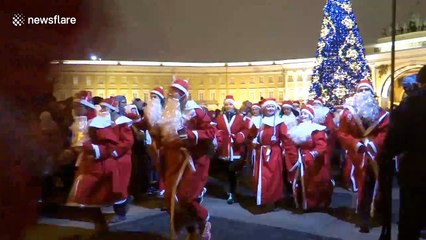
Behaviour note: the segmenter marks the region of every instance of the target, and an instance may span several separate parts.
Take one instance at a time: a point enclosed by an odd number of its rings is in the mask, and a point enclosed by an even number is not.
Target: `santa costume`
[[[225,111],[217,117],[216,122],[216,137],[218,140],[218,144],[217,155],[219,160],[225,161],[228,174],[229,188],[228,196],[227,200],[228,204],[233,204],[235,201],[235,193],[237,182],[237,175],[245,156],[245,150],[244,143],[248,133],[248,126],[243,116],[237,112],[237,110],[234,105],[235,101],[232,95],[227,95],[224,101],[224,105]]]
[[[369,232],[370,214],[374,214],[374,205],[378,192],[378,167],[376,159],[380,153],[388,129],[389,121],[389,114],[379,106],[375,98],[373,84],[368,80],[361,80],[356,87],[357,92],[354,96],[354,107],[347,106],[347,110],[343,113],[338,135],[339,139],[351,158],[355,168],[355,175],[358,186],[358,190],[357,211],[360,215],[362,223],[360,229],[361,232]]]
[[[172,239],[176,238],[176,234],[185,226],[191,236],[197,236],[204,240],[208,240],[211,236],[210,231],[211,226],[209,221],[209,215],[207,209],[202,206],[199,200],[200,195],[207,182],[210,162],[209,155],[212,142],[215,136],[215,128],[210,124],[211,120],[207,113],[193,101],[188,100],[189,94],[189,83],[185,80],[175,79],[170,88],[170,97],[167,101],[163,115],[159,125],[161,132],[161,141],[162,153],[164,157],[165,193],[165,200],[167,208],[171,216],[171,227]]]
[[[288,137],[287,128],[283,119],[278,116],[279,112],[279,107],[274,98],[268,98],[263,100],[262,105],[263,114],[262,123],[258,129],[254,141],[256,152],[256,159],[254,164],[253,183],[254,190],[256,194],[256,205],[273,206],[278,201],[284,198],[283,187],[283,172],[282,146],[288,150],[288,148],[291,144]]]
[[[282,108],[282,113],[281,117],[282,117],[289,130],[294,127],[298,124],[296,114],[295,116],[294,111],[296,111],[293,106],[292,101],[283,101],[281,106]]]
[[[328,160],[326,157],[327,147],[325,127],[311,121],[314,119],[315,113],[311,107],[305,106],[301,111],[302,122],[300,124],[289,131],[289,135],[294,145],[293,151],[297,151],[292,155],[297,155],[296,159],[291,156],[289,156],[290,152],[286,152],[286,161],[288,172],[289,180],[292,184],[293,190],[293,194],[296,206],[305,210],[311,210],[321,208],[326,208],[330,205],[333,188],[329,168],[330,168]]]

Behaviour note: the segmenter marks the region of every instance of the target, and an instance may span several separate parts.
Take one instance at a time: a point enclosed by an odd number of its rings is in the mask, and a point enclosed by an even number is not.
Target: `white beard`
[[[307,142],[311,140],[311,136],[313,131],[318,130],[323,131],[321,130],[325,130],[325,127],[310,121],[306,121],[308,122],[303,122],[298,125],[294,127],[289,131],[289,135],[292,140],[296,145],[300,145]]]
[[[361,93],[356,93],[354,96],[354,105],[356,113],[362,121],[367,123],[370,124],[374,122],[377,118],[379,114],[380,110],[378,103],[374,97],[371,92],[363,92]]]
[[[329,108],[322,106],[314,106],[313,109],[315,113],[315,115],[313,121],[314,122],[320,124],[324,124],[326,120],[326,118],[329,112],[330,112]]]
[[[158,99],[149,100],[145,109],[144,114],[151,126],[155,126],[161,118],[163,113],[163,110],[160,99],[156,98]]]
[[[166,103],[164,111],[161,118],[158,122],[158,126],[159,125],[161,129],[161,135],[168,139],[178,136],[177,131],[183,128],[183,118],[180,103],[178,100],[170,99],[168,99]]]
[[[289,130],[296,126],[297,126],[297,119],[295,115],[291,112],[290,115],[283,115],[282,117],[286,125]]]

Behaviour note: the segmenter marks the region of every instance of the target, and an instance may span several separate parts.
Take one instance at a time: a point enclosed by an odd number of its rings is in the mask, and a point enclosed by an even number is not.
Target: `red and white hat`
[[[278,109],[279,105],[276,103],[276,99],[274,98],[264,98],[261,104],[261,107],[264,108],[268,105],[273,105],[277,107]]]
[[[293,108],[294,106],[293,107],[293,102],[289,100],[286,100],[282,102],[282,107]]]
[[[309,114],[313,119],[315,115],[315,113],[312,107],[308,106],[306,106],[302,108],[301,112],[305,112]]]
[[[261,109],[261,107],[259,103],[256,103],[252,104],[251,108],[254,109],[256,108]]]
[[[232,95],[228,95],[225,97],[224,104],[226,103],[230,103],[234,105],[235,101]]]
[[[187,80],[177,79],[175,80],[174,80],[171,86],[179,90],[185,95],[188,97],[189,95],[189,84]]]
[[[116,112],[118,112],[118,103],[119,102],[115,101],[114,97],[109,97],[111,98],[107,98],[103,100],[100,104],[100,105],[108,108]]]
[[[91,91],[87,91],[83,90],[75,94],[74,100],[72,101],[77,102],[78,102],[87,107],[91,108],[95,110],[96,109],[94,104],[92,102],[92,95]]]
[[[319,97],[317,98],[313,101],[314,105],[316,103],[322,105],[320,106],[324,106],[325,102],[323,98]]]
[[[314,102],[314,100],[308,100],[306,104],[304,105],[311,107],[313,106]]]
[[[157,95],[162,99],[166,98],[164,96],[164,91],[163,87],[159,86],[155,87],[153,90],[152,89],[150,93],[152,93]]]
[[[362,80],[358,83],[356,87],[356,91],[359,91],[360,88],[365,87],[370,88],[368,89],[372,92],[374,92],[374,88],[372,83],[371,81],[367,79],[364,79]]]

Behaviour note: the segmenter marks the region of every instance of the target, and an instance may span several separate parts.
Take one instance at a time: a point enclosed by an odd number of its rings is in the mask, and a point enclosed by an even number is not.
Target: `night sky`
[[[83,33],[74,51],[73,58],[88,59],[91,52],[104,59],[169,61],[195,61],[199,62],[268,60],[313,57],[320,32],[325,0],[137,0],[103,1],[86,1],[93,6],[86,6],[86,11],[90,11],[95,20],[91,26]],[[384,28],[391,24],[391,0],[352,0],[353,8],[365,44],[372,44],[381,36]],[[413,12],[418,12],[425,20],[426,16],[426,0],[398,0],[397,21],[402,22],[408,21]],[[110,21],[95,21],[102,18]]]

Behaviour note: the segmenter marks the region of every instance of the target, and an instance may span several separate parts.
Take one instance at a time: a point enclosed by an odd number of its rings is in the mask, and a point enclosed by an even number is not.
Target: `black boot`
[[[127,212],[129,208],[128,204],[128,200],[126,200],[126,201],[122,203],[116,204],[113,205],[113,209],[115,213],[115,216],[111,219],[110,223],[117,223],[123,221],[127,219],[126,216]]]
[[[228,193],[227,203],[230,205],[234,203],[235,203],[235,198],[233,193]]]

